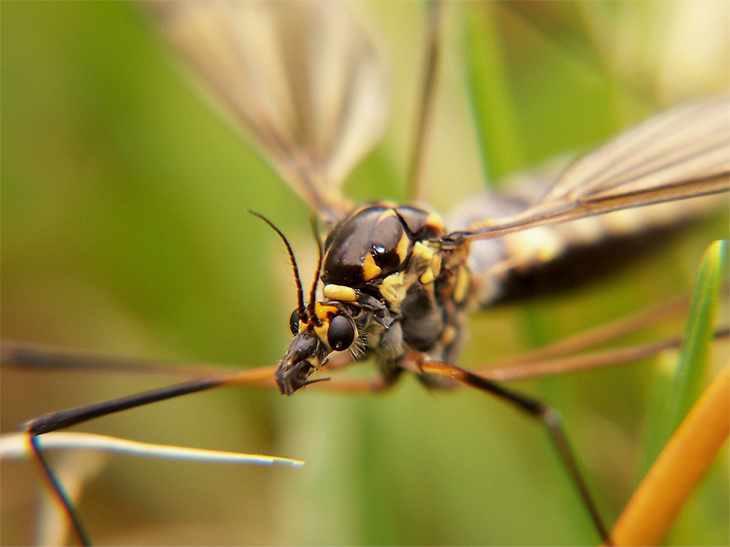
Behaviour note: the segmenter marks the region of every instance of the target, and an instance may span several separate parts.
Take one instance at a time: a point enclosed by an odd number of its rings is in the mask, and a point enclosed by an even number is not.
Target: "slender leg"
[[[40,435],[121,411],[184,395],[221,387],[254,382],[258,381],[262,371],[269,372],[268,368],[238,372],[207,378],[199,379],[112,400],[49,414],[32,419],[25,424],[25,431],[28,436],[30,450],[41,467],[53,494],[59,502],[68,516],[82,545],[91,545],[90,539],[69,495],[54,473],[37,440]]]
[[[68,495],[65,489],[52,470],[50,465],[42,451],[38,442],[38,436],[33,434],[28,430],[26,430],[29,446],[36,460],[42,468],[43,474],[56,498],[60,503],[72,526],[81,544],[85,546],[91,545],[90,538],[80,517],[73,502]]]
[[[506,401],[541,422],[546,428],[573,482],[604,544],[611,544],[607,529],[604,525],[596,506],[578,466],[577,460],[564,432],[558,412],[552,408],[538,400],[503,387],[470,372],[450,364],[431,360],[424,354],[417,352],[406,354],[401,363],[404,368],[421,373],[435,374],[456,380],[464,384],[492,394]]]

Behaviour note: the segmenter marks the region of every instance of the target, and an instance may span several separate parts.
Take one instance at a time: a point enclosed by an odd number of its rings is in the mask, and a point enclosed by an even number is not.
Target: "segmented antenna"
[[[317,221],[316,217],[312,216],[311,221],[312,230],[318,247],[318,260],[313,283],[309,298],[308,309],[309,317],[314,321],[317,326],[321,326],[319,319],[314,312],[314,308],[316,300],[316,290],[323,262],[323,252],[322,243],[319,234]]]
[[[304,304],[303,289],[299,273],[299,271],[292,248],[290,244],[285,236],[278,227],[273,224],[274,223],[261,214],[251,210],[246,210],[251,214],[261,219],[273,229],[284,243],[287,250],[294,274],[297,291],[298,313],[300,320],[305,320],[307,309]]]

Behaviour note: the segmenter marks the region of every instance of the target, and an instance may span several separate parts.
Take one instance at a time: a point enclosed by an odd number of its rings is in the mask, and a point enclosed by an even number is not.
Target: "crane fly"
[[[3,302],[6,334],[23,335],[24,324],[39,323],[34,329],[46,325],[52,327],[53,337],[45,338],[47,341],[66,340],[66,346],[89,335],[102,341],[110,333],[118,330],[125,333],[123,338],[117,338],[120,350],[129,353],[130,346],[142,351],[148,347],[151,339],[161,338],[176,347],[181,356],[200,355],[208,360],[235,361],[231,356],[241,356],[231,350],[212,350],[213,340],[228,337],[221,348],[233,347],[250,334],[258,342],[245,350],[245,363],[274,362],[280,355],[269,353],[269,348],[281,348],[284,345],[277,325],[286,326],[279,304],[272,303],[281,301],[282,307],[292,309],[291,293],[280,288],[273,290],[264,285],[267,276],[259,275],[263,269],[261,262],[269,254],[264,250],[272,244],[272,237],[251,220],[242,217],[245,207],[250,206],[266,212],[284,232],[288,232],[292,222],[288,217],[301,217],[304,222],[308,214],[303,212],[302,205],[280,187],[269,185],[268,181],[274,181],[272,175],[257,165],[243,170],[247,180],[257,181],[256,184],[241,184],[240,170],[236,176],[223,175],[224,182],[216,184],[224,189],[217,195],[205,199],[186,186],[194,183],[190,179],[178,177],[180,168],[163,171],[155,181],[145,180],[139,186],[128,182],[129,172],[121,171],[118,179],[112,180],[104,189],[93,174],[97,169],[101,174],[109,167],[103,164],[80,161],[92,174],[86,173],[86,180],[96,183],[68,189],[65,198],[75,206],[78,233],[84,234],[81,241],[67,240],[53,233],[55,203],[47,203],[46,223],[24,232],[27,234],[39,231],[42,235],[38,240],[56,244],[49,245],[49,253],[58,263],[47,262],[45,267],[54,272],[52,277],[57,283],[47,286],[42,270],[26,270],[23,280],[25,284],[8,285],[8,278],[5,277]],[[298,393],[288,403],[288,410],[280,410],[281,402],[273,402],[273,395],[251,395],[251,401],[240,402],[227,399],[227,413],[241,413],[244,416],[228,422],[226,433],[207,433],[212,439],[222,437],[251,451],[251,444],[263,447],[277,446],[276,451],[298,456],[294,448],[308,447],[308,461],[337,461],[337,467],[330,467],[329,472],[320,472],[299,480],[288,475],[278,477],[275,488],[266,488],[249,498],[250,494],[239,490],[235,494],[249,500],[247,504],[219,508],[226,515],[225,520],[238,520],[238,531],[225,533],[236,534],[216,542],[355,542],[354,537],[364,538],[359,541],[375,543],[375,542],[409,543],[409,542],[434,543],[440,537],[444,542],[484,541],[485,529],[494,523],[476,526],[473,531],[463,521],[493,520],[496,528],[505,524],[507,528],[524,527],[527,522],[554,522],[552,502],[537,503],[548,495],[551,489],[561,489],[556,497],[569,499],[565,514],[571,515],[561,532],[575,534],[573,530],[578,527],[588,531],[578,532],[581,536],[562,536],[557,532],[553,541],[565,541],[565,537],[581,537],[575,541],[597,541],[590,519],[585,516],[585,511],[560,470],[560,462],[548,458],[547,464],[536,464],[553,469],[554,476],[559,477],[538,496],[532,490],[538,481],[535,477],[517,477],[518,486],[521,482],[525,489],[521,496],[505,492],[510,487],[498,489],[493,485],[500,482],[501,470],[510,464],[500,461],[500,455],[492,452],[506,450],[498,446],[502,437],[495,430],[495,424],[505,419],[506,429],[523,428],[538,437],[523,453],[529,453],[543,449],[542,443],[546,442],[532,432],[531,424],[524,425],[519,416],[513,422],[509,410],[499,410],[499,405],[487,402],[479,394],[452,395],[435,401],[415,388],[420,387],[405,380],[406,386],[383,398],[354,398],[354,401],[343,401],[345,398],[317,397],[318,386],[310,386],[305,389],[308,395],[300,396]],[[355,132],[356,137],[344,141],[352,148],[315,158],[293,153],[292,145],[281,138],[272,127],[258,126],[249,117],[262,114],[257,110],[242,117],[258,144],[264,142],[265,154],[300,194],[300,197],[319,213],[325,226],[356,209],[334,191],[359,156],[377,140],[385,115],[381,101],[387,99],[379,95],[382,92],[380,83],[376,81],[373,88],[365,87],[358,88],[371,103],[371,108],[364,114],[356,109],[362,125]],[[111,146],[116,160],[132,159],[134,165],[146,165],[153,173],[161,162],[159,154],[164,154],[164,144],[155,153],[145,147],[128,148],[116,140],[131,129],[125,123],[138,123],[135,139],[146,139],[143,144],[150,145],[159,138],[159,127],[164,127],[165,123],[156,121],[157,130],[149,126],[162,113],[170,117],[177,117],[169,112],[177,112],[179,105],[194,102],[179,89],[172,96],[166,96],[163,102],[154,102],[154,115],[152,111],[136,110],[134,106],[127,105],[140,119],[132,120],[116,112],[117,124],[103,131],[88,110],[76,129],[82,136],[72,134],[71,142],[81,137],[100,146]],[[426,238],[412,238],[402,256],[412,257],[412,248],[416,243],[434,241],[439,249],[447,249],[455,253],[464,252],[465,240],[488,235],[488,232],[496,227],[480,223],[488,218],[484,216],[474,217],[474,211],[469,211],[460,218],[479,221],[480,224],[469,226],[469,222],[461,226],[445,223],[458,232],[439,231],[438,223],[430,221],[431,208],[405,211],[389,204],[366,210],[383,217],[395,218],[401,226],[413,226],[407,221],[409,214],[424,219],[423,225],[431,230]],[[687,132],[681,147],[699,145],[701,151],[705,132],[702,131],[710,122],[705,119],[720,120],[726,117],[726,101],[721,100],[710,106],[710,102],[695,102],[694,105],[679,107],[678,122],[680,127],[699,127],[698,133]],[[552,215],[577,214],[571,207],[579,203],[571,196],[567,198],[564,192],[554,192],[554,199],[543,201],[542,207],[532,219],[519,216],[519,211],[501,226],[508,229],[512,226],[522,229],[531,222],[540,223]],[[148,523],[155,520],[146,513],[159,504],[147,483],[153,479],[121,478],[125,490],[136,492],[135,501],[126,505],[131,508],[127,521],[141,520]],[[485,353],[501,351],[493,339],[500,334],[485,335],[486,330],[478,324],[473,326],[472,349],[466,349],[465,361],[461,360],[456,364],[480,364],[489,360]],[[174,434],[190,434],[198,438],[187,443],[200,446],[201,425],[196,424],[188,403],[166,402],[166,409],[185,408],[177,417],[167,418],[176,424]],[[216,162],[221,159],[220,145],[204,150],[212,155],[198,167],[191,167],[186,161],[185,168],[199,169],[197,177],[191,177],[199,183],[200,180],[209,181],[222,169]],[[206,520],[215,520],[212,516],[205,516],[198,525],[183,529],[177,541],[202,543],[213,536],[216,525],[205,526]],[[294,391],[308,380],[325,356],[317,356],[319,363],[310,359],[301,361],[307,364],[303,381],[294,381],[284,370],[278,383],[284,392]],[[386,152],[376,152],[374,160],[368,160],[371,173],[378,173],[385,180],[396,180]],[[99,258],[88,262],[80,268],[81,275],[66,270],[69,260],[88,247],[99,248]],[[97,209],[97,201],[105,203],[113,209],[134,209],[135,216],[128,226],[114,226],[114,221],[107,218],[108,210],[105,207]],[[295,321],[293,330],[304,330],[320,326],[313,317],[314,308],[309,309],[312,298],[303,303],[306,309],[301,313],[301,304],[297,304],[299,325]],[[280,501],[290,495],[292,481],[302,480],[298,487],[310,493],[318,490],[320,498],[307,503],[296,504],[293,495],[281,505]],[[695,176],[697,183],[708,185],[688,190],[692,195],[714,191],[709,184],[726,184],[726,169],[723,176]],[[154,194],[170,186],[170,180],[181,180],[177,183],[175,203],[163,209]],[[506,338],[516,336],[504,330],[503,321],[516,318],[514,312],[496,310],[496,323],[488,325],[493,332],[504,333]],[[329,299],[341,302],[353,302],[342,296],[346,292],[346,283],[332,282],[333,274],[328,282]],[[558,180],[563,181],[559,189],[569,185],[569,190],[575,190],[575,173],[586,167],[578,162],[566,171],[558,172],[568,173]],[[151,319],[158,315],[169,318],[161,320],[155,328],[137,327],[132,319],[138,313]],[[209,504],[196,499],[176,508],[179,513],[199,517],[200,506]],[[63,318],[57,319],[52,313],[36,315],[28,303],[36,301],[40,293],[45,304]],[[221,217],[230,214],[238,220],[232,221],[234,229],[221,239],[217,229]],[[138,279],[159,278],[153,293],[161,293],[162,297],[151,293],[150,287],[138,293],[138,296],[131,296],[129,293],[138,292]],[[173,13],[177,7],[162,15],[169,18],[161,24],[170,31],[173,43],[176,40],[175,16],[186,16]],[[560,307],[574,304],[568,296],[567,303],[551,304],[560,318],[561,313],[575,323],[585,321]],[[200,247],[178,247],[170,232],[190,237],[192,240],[200,242]],[[202,239],[215,239],[212,249],[219,249],[229,262],[218,267],[220,259],[212,259],[211,248],[203,245]],[[144,389],[137,379],[113,379],[115,396],[118,396],[121,382],[130,382],[130,391]],[[302,185],[302,172],[322,175],[311,191]],[[87,325],[89,332],[75,331],[71,318],[75,316],[74,309],[88,318],[79,324]],[[404,522],[409,522],[407,527],[416,530],[413,535],[397,535],[402,524],[396,522],[404,510],[407,513]],[[203,62],[196,67],[202,73],[211,58],[193,58],[196,51],[202,51],[193,41],[192,56],[194,65]],[[117,257],[112,243],[117,240],[131,240],[130,248]],[[23,240],[10,238],[10,246],[6,237],[4,264],[9,264],[8,245],[12,253],[15,244],[20,248],[24,245]],[[138,223],[145,223],[155,216],[154,238],[148,233],[139,231]],[[651,193],[638,194],[639,203],[654,199],[659,182],[651,181]],[[390,365],[382,365],[387,378],[401,375],[394,358]],[[94,48],[89,43],[75,45],[89,57],[88,61],[91,66],[94,62]],[[371,62],[376,63],[381,53],[376,47],[361,63],[371,69]],[[529,532],[523,532],[522,542],[550,542],[545,535],[529,536]],[[57,405],[50,397],[34,395],[36,405],[39,401],[52,411]],[[551,328],[554,334],[566,332],[561,326],[548,325],[547,333],[535,334],[534,342],[543,336],[549,337]],[[395,495],[390,494],[394,482],[403,479],[408,488]],[[213,483],[204,470],[197,479],[205,491]],[[230,249],[249,244],[243,258],[233,258]],[[353,30],[348,38],[337,37],[332,39],[346,39],[356,43],[360,35],[359,27],[344,27]],[[589,167],[597,170],[596,155],[606,154],[605,148],[584,157],[591,160]],[[447,485],[455,486],[453,493],[445,495],[434,504],[434,492],[443,492]],[[411,258],[402,258],[391,273],[405,272],[405,263],[411,264]],[[250,481],[241,480],[241,489],[256,492],[255,477]],[[106,294],[99,297],[99,279],[111,279]],[[330,171],[306,162],[313,159],[330,161]],[[629,202],[626,200],[606,199],[601,201],[623,209]],[[211,123],[201,115],[195,121],[187,121],[196,132],[200,124]],[[182,492],[187,486],[178,491],[179,495],[166,488],[165,498],[187,498]],[[354,339],[374,338],[383,334],[370,332],[358,332]],[[342,64],[343,59],[322,60],[320,70],[327,74],[328,62]],[[24,301],[24,312],[13,317],[12,311],[19,309],[12,299]],[[14,252],[12,265],[20,264],[20,271],[23,271],[22,253]],[[446,264],[445,270],[451,269],[456,280],[461,263]],[[207,75],[221,91],[221,82],[215,79],[220,66]],[[63,127],[63,119],[48,118],[49,127]],[[453,417],[466,418],[463,429],[453,427]],[[412,345],[413,337],[404,336],[394,346]],[[312,247],[311,240],[294,240],[296,249],[308,245]],[[393,195],[398,190],[374,190],[370,196],[388,194]],[[119,261],[131,262],[133,267],[117,272]],[[159,431],[143,435],[159,440],[167,434]],[[358,187],[363,176],[356,173],[354,193],[363,191]],[[526,313],[539,316],[541,309],[529,305]],[[676,147],[660,148],[658,158],[667,158],[667,149],[675,150]],[[454,176],[441,184],[448,188],[448,194],[453,193],[450,181],[460,177]],[[389,431],[390,446],[384,439],[373,435]],[[496,532],[491,536],[494,542],[508,542]],[[143,61],[157,67],[149,51]],[[382,529],[370,524],[358,535],[358,528],[364,526],[364,522],[382,525]],[[357,282],[363,286],[365,281],[380,280],[379,274]],[[174,536],[170,529],[162,532],[168,542]],[[58,403],[58,406],[75,406],[83,401]],[[315,274],[302,276],[305,281],[305,293],[308,293],[307,283]],[[204,208],[213,211],[209,220],[204,220]],[[495,463],[486,465],[485,454],[495,458]],[[48,173],[48,176],[63,178],[63,171]],[[175,292],[166,292],[170,284],[180,285]],[[578,208],[577,216],[582,216],[587,206],[583,204]],[[449,297],[459,308],[465,300]],[[462,136],[464,126],[449,129]],[[420,343],[427,354],[431,347],[427,341]],[[450,295],[458,285],[446,283]],[[449,354],[449,348],[445,348],[439,358],[443,360]],[[484,467],[494,467],[498,471],[488,479],[490,470]],[[379,500],[370,506],[363,506],[367,499]],[[115,51],[122,59],[130,54],[120,50]],[[491,498],[491,490],[501,490],[497,498]],[[304,532],[304,536],[290,536],[293,530]],[[570,410],[571,402],[568,400],[560,410]],[[436,279],[442,270],[429,269]],[[379,327],[385,328],[382,307]],[[691,115],[691,108],[697,108],[699,119]],[[58,381],[68,384],[73,378],[58,378]],[[325,242],[328,252],[333,248],[333,241]],[[377,259],[376,266],[382,270],[387,267]],[[99,503],[108,507],[108,499],[100,498]],[[326,131],[331,120],[321,120]],[[250,430],[267,429],[268,432],[257,434]],[[658,195],[675,197],[670,190]],[[98,228],[82,229],[85,222]],[[595,197],[592,188],[583,197]],[[360,423],[359,432],[348,423]],[[224,484],[232,479],[218,479],[217,484]],[[251,292],[241,293],[242,287],[251,287]],[[671,125],[666,116],[658,122]],[[589,415],[594,426],[601,421]],[[613,297],[607,297],[602,306],[612,302]],[[237,325],[231,330],[232,318],[236,317]],[[400,356],[398,350],[389,349],[390,354]],[[572,439],[582,449],[582,439]],[[331,535],[323,535],[322,529],[332,530]],[[727,137],[719,136],[720,144],[727,142]],[[25,417],[39,414],[38,410],[27,413]],[[657,127],[657,121],[649,121],[649,127]],[[318,319],[323,322],[330,319],[326,314]],[[414,475],[404,476],[403,470],[410,470]],[[356,474],[351,471],[358,465],[361,473]],[[205,195],[218,193],[205,188]],[[226,22],[218,22],[223,33]],[[324,94],[334,92],[325,85]],[[663,180],[664,183],[676,183],[676,179]],[[224,298],[220,287],[228,287]],[[265,25],[255,28],[264,34]],[[280,523],[287,522],[287,528],[278,528]],[[208,401],[214,396],[197,396]],[[112,90],[124,97],[124,90]],[[79,28],[87,28],[81,18]],[[229,142],[218,134],[219,142]],[[150,417],[155,409],[145,409]],[[397,115],[397,102],[391,110]],[[305,262],[298,251],[300,265]],[[7,317],[13,319],[8,330]],[[57,287],[64,286],[66,290],[57,292]],[[456,402],[447,402],[450,397],[456,397]],[[178,5],[182,12],[188,4]],[[224,97],[224,103],[236,98]],[[504,513],[492,513],[505,507]],[[193,300],[182,305],[179,300]],[[135,433],[122,434],[126,437],[135,436]],[[483,16],[475,11],[474,19]],[[221,294],[221,298],[213,299],[212,295]],[[179,327],[177,336],[170,333]],[[247,406],[242,410],[230,406]],[[141,421],[153,423],[153,419],[143,419]],[[280,209],[288,212],[282,214],[275,213]],[[454,150],[464,145],[451,145]],[[362,66],[354,62],[350,68]],[[448,72],[448,64],[440,72]],[[448,524],[448,532],[440,528]],[[475,209],[481,216],[484,209]],[[307,483],[316,477],[316,484]],[[489,519],[485,515],[492,513],[495,516]],[[363,292],[372,297],[370,289]],[[473,481],[474,488],[465,487]],[[439,340],[445,340],[439,330]],[[190,537],[205,538],[191,541]],[[452,195],[445,196],[447,204]],[[646,286],[653,287],[655,279]],[[208,493],[213,499],[220,496]],[[257,399],[264,399],[260,407]],[[443,513],[443,520],[435,517]],[[30,333],[26,337],[30,339],[35,337]],[[426,501],[413,501],[424,497]],[[148,263],[151,254],[155,259]],[[418,272],[420,278],[426,271]],[[196,285],[196,291],[191,290],[192,285]],[[368,348],[364,346],[360,349],[365,352]],[[188,144],[191,148],[200,144]],[[368,312],[377,313],[378,310],[368,310]],[[141,425],[135,422],[135,430]],[[438,477],[432,477],[436,469]],[[206,515],[214,515],[213,509]],[[121,9],[119,7],[111,8],[112,11]],[[281,77],[282,73],[276,73],[274,76]],[[185,130],[180,132],[188,138]],[[170,139],[167,133],[162,138]],[[47,163],[38,163],[37,168]],[[57,386],[55,391],[64,391]],[[392,420],[399,423],[391,426]],[[104,515],[97,518],[105,521]],[[390,533],[375,530],[390,530]],[[458,110],[459,106],[448,107]],[[127,158],[136,154],[140,157]],[[141,387],[132,389],[133,384]],[[274,265],[268,271],[277,269]],[[387,320],[394,320],[394,317],[387,317]],[[92,430],[97,424],[90,424]],[[545,528],[546,526],[535,526],[535,528]],[[152,542],[149,538],[141,541]],[[503,212],[496,216],[506,216]],[[568,432],[572,432],[569,422]],[[161,471],[153,471],[157,476]],[[134,34],[126,27],[125,31]],[[631,398],[630,390],[626,397]],[[95,529],[92,521],[90,528]],[[422,330],[415,330],[416,335]]]

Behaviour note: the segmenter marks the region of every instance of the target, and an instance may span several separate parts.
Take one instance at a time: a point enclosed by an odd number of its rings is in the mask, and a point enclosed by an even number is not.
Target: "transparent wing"
[[[340,186],[353,167],[379,140],[387,120],[387,97],[384,71],[375,48],[363,29],[355,24],[344,4],[325,2],[302,2],[152,1],[152,10],[164,35],[182,54],[186,62],[202,77],[204,90],[210,93],[237,128],[243,130],[301,198],[329,223],[343,216],[348,208],[341,195]]]
[[[495,237],[537,226],[566,222],[622,209],[725,192],[730,188],[730,105],[727,96],[704,101],[679,105],[662,113],[623,133],[571,165],[559,176],[546,195],[533,206],[517,214],[472,224],[467,230],[450,234],[446,239],[482,239]]]

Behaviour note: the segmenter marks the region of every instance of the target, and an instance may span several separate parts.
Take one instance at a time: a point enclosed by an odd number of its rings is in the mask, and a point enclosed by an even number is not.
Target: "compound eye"
[[[299,332],[299,309],[294,309],[290,316],[289,321],[289,327],[292,335],[297,335]]]
[[[337,315],[331,319],[327,334],[328,342],[331,348],[336,351],[342,351],[348,348],[354,340],[356,331],[355,325],[350,317],[343,315]]]

